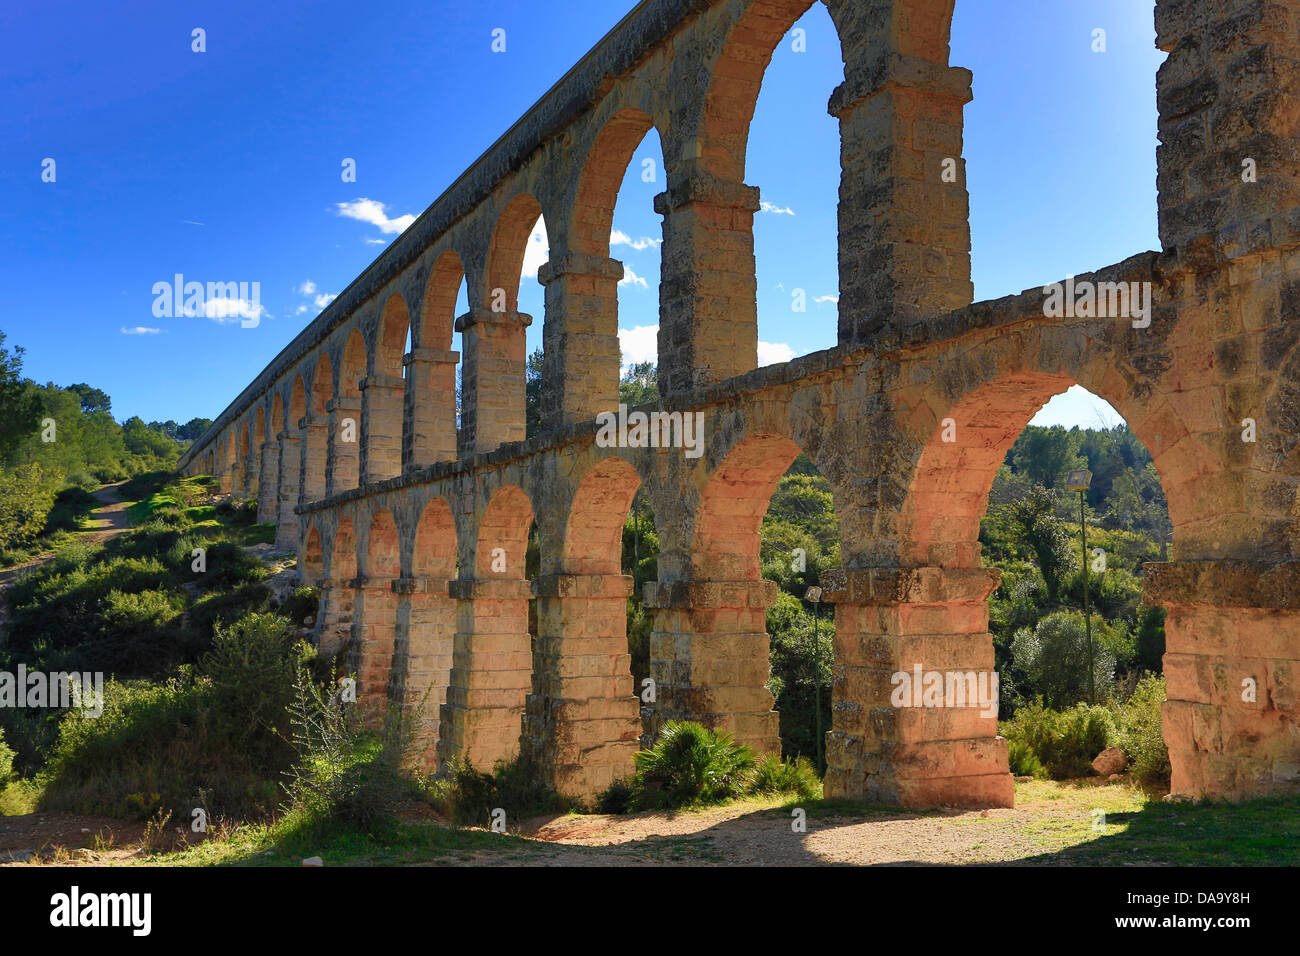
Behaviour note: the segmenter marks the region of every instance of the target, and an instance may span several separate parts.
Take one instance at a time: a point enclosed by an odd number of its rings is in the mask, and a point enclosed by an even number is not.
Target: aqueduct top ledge
[[[718,0],[644,0],[631,11],[462,174],[438,198],[269,363],[263,371],[219,414],[209,429],[196,440],[180,461],[180,468],[266,393],[273,384],[416,260],[436,240],[485,201],[501,183],[508,180],[525,159],[566,128],[605,94],[612,78],[624,73],[653,53],[693,15],[716,4]]]

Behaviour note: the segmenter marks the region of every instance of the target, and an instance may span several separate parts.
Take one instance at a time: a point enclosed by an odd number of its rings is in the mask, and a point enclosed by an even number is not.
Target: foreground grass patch
[[[321,856],[327,866],[367,866],[465,863],[481,852],[505,854],[507,859],[527,860],[545,849],[545,844],[510,835],[475,829],[460,829],[422,821],[399,821],[383,827],[373,833],[343,832],[305,843],[289,820],[273,825],[243,825],[224,838],[210,840],[178,852],[152,854],[137,861],[142,865],[193,866],[299,866],[305,857]]]

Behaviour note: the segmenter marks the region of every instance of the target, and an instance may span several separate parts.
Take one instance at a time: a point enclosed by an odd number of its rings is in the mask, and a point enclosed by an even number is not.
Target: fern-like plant
[[[718,802],[742,795],[745,791],[756,762],[755,754],[748,746],[736,744],[730,733],[710,730],[696,722],[674,722],[665,725],[654,747],[635,754],[637,796],[635,800],[638,809],[670,808]]]

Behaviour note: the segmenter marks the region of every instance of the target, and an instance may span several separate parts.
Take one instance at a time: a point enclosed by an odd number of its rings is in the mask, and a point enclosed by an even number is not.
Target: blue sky
[[[634,5],[630,0],[566,0],[566,14],[521,0],[395,2],[360,6],[333,0],[285,5],[245,2],[92,4],[55,2],[0,8],[0,128],[0,279],[9,307],[0,329],[27,350],[25,374],[42,382],[88,382],[110,392],[116,416],[152,420],[214,417],[307,322]],[[1154,75],[1163,55],[1154,49],[1151,4],[1120,0],[1060,0],[1025,18],[1021,2],[958,0],[951,63],[973,70],[975,99],[965,111],[976,298],[993,298],[1098,267],[1156,246]],[[820,3],[804,18],[807,52],[795,52],[788,37],[773,57],[751,133],[747,182],[761,188],[766,210],[756,217],[761,361],[775,361],[831,346],[835,339],[838,128],[825,103],[844,75],[833,25]],[[613,254],[631,270],[619,290],[625,361],[653,358],[661,225],[650,204],[663,181],[643,182],[641,159],[663,160],[653,132],[639,150],[615,209]],[[262,317],[246,328],[238,315],[157,317],[152,286],[179,273],[188,280],[260,282]],[[1035,421],[1089,425],[1119,419],[1107,405],[1077,390],[1053,401]],[[528,348],[541,346],[543,292],[532,276],[545,255],[540,232],[521,284],[521,308],[535,315]],[[342,159],[356,160],[356,183],[341,180]],[[492,52],[492,30],[506,30],[506,52]],[[206,53],[191,51],[195,27],[206,31]],[[806,292],[808,313],[791,309],[795,289]],[[1106,52],[1093,52],[1093,30],[1106,30]],[[42,182],[44,159],[54,159],[55,182]]]

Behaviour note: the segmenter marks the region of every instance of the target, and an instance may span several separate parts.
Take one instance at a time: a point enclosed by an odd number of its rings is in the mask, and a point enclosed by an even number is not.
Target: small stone
[[[302,862],[302,867],[324,867],[324,862],[322,858],[318,856],[305,858]]]
[[[1111,773],[1108,778],[1108,782],[1113,782],[1118,781],[1122,779],[1122,775],[1118,773]]]

